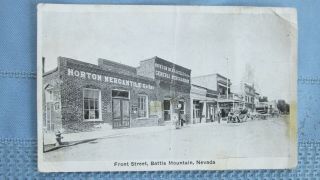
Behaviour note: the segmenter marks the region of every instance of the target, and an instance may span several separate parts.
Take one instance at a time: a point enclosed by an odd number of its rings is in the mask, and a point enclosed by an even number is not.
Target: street
[[[215,158],[227,158],[231,157],[235,158],[250,157],[283,157],[288,156],[289,141],[287,127],[287,119],[283,117],[271,118],[267,120],[256,120],[239,123],[209,123],[190,125],[181,129],[166,130],[161,132],[143,132],[133,135],[100,139],[90,142],[68,147],[45,153],[44,158],[48,161],[72,161],[115,160],[133,160],[168,159],[175,159],[206,158],[210,157]]]

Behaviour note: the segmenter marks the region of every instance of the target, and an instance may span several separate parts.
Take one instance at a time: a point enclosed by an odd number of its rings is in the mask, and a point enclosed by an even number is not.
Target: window
[[[148,99],[146,95],[138,95],[138,117],[140,118],[149,116],[148,115]]]
[[[112,97],[127,98],[129,98],[129,92],[128,91],[116,90],[112,90]]]
[[[54,131],[54,121],[59,117],[57,117],[61,107],[60,106],[60,92],[57,90],[51,87],[49,88],[47,88],[45,92],[45,102],[46,100],[45,107],[46,111],[45,113],[44,128],[47,131]]]
[[[180,114],[184,114],[185,112],[185,110],[184,101],[179,101],[180,107]]]
[[[84,89],[83,92],[84,113],[84,120],[99,120],[100,118],[100,91],[95,89]]]

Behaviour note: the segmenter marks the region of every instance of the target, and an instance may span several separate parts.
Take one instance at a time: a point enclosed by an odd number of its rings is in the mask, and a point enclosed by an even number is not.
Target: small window
[[[129,98],[129,92],[127,91],[116,90],[112,90],[112,97],[128,98]]]
[[[100,119],[100,105],[99,107],[100,99],[100,91],[95,89],[84,89],[83,92],[83,100],[84,116],[83,116],[85,120],[96,120]]]
[[[138,95],[138,116],[139,118],[146,117],[147,117],[148,109],[148,99],[146,95]]]

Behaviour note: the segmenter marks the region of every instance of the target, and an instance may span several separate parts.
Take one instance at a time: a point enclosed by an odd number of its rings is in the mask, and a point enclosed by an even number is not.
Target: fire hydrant
[[[62,145],[62,138],[63,140],[62,133],[59,131],[58,131],[55,133],[56,137],[56,141],[57,141],[56,145],[58,146]]]

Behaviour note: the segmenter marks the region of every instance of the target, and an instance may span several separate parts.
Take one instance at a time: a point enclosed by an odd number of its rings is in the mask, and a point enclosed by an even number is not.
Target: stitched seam
[[[31,79],[35,79],[36,77],[36,73],[34,72],[26,72],[20,71],[22,72],[8,71],[0,71],[0,78],[16,78]]]
[[[298,78],[298,82],[299,82],[303,84],[309,84],[313,85],[320,84],[320,76],[304,76],[306,77],[301,76]]]
[[[3,144],[12,143],[25,144],[25,143],[29,144],[30,143],[36,143],[37,141],[37,139],[29,138],[31,139],[15,138],[0,138],[0,143],[5,143]],[[309,140],[303,141],[304,140],[299,140],[298,144],[299,146],[302,145],[304,146],[309,145],[316,145],[320,146],[320,140],[313,141]]]

